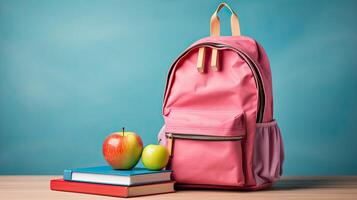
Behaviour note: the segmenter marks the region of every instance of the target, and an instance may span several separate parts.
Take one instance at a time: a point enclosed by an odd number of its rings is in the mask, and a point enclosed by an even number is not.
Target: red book
[[[159,183],[143,185],[131,186],[124,186],[114,185],[100,184],[80,182],[66,181],[62,179],[55,179],[50,181],[50,190],[62,191],[91,194],[111,196],[118,197],[128,197],[148,195],[165,193],[174,192],[174,181],[168,182]]]

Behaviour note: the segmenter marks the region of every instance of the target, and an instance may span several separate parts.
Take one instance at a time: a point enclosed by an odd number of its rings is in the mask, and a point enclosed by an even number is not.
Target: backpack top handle
[[[240,36],[240,29],[239,22],[237,14],[233,11],[227,3],[220,3],[219,5],[213,14],[211,18],[210,27],[210,36],[220,36],[220,23],[218,15],[218,12],[224,7],[228,8],[230,10],[231,14],[231,28],[232,36]],[[199,73],[204,73],[205,69],[204,70],[205,56],[205,47],[200,47],[198,53],[198,55],[196,67]],[[214,71],[219,71],[220,67],[219,66],[219,54],[217,49],[216,48],[212,48],[211,59],[210,63],[211,67]]]
[[[210,27],[210,35],[213,36],[220,36],[220,23],[218,15],[218,12],[224,7],[228,8],[231,13],[231,28],[232,36],[240,36],[240,29],[239,20],[237,15],[231,8],[227,3],[220,3],[216,10],[213,14],[211,18]]]

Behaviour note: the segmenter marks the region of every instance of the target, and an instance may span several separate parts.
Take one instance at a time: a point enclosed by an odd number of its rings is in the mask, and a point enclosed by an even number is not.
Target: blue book
[[[171,170],[164,170],[154,171],[148,170],[144,168],[134,168],[130,170],[115,170],[108,166],[100,166],[98,167],[79,168],[64,170],[64,180],[73,181],[95,183],[107,184],[128,186],[145,184],[162,182],[166,182],[171,180]]]

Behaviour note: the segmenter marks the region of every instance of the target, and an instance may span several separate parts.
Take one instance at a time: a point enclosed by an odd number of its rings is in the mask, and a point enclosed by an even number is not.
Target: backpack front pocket
[[[164,116],[166,126],[165,131],[168,132],[187,134],[191,134],[194,133],[200,135],[223,136],[239,136],[245,134],[244,117],[244,113],[239,111],[236,112],[232,111],[206,110],[186,110],[174,109],[176,110],[171,110],[167,116]]]
[[[170,113],[165,119],[166,127],[165,133],[167,140],[166,145],[170,153],[170,160],[169,167],[173,172],[173,177],[176,182],[180,184],[219,185],[224,186],[242,186],[244,183],[244,179],[242,155],[242,139],[244,139],[245,133],[243,118],[244,114],[240,112],[222,111],[176,111]]]

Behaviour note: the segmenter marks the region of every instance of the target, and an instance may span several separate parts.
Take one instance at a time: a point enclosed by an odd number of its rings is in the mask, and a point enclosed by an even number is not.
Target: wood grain
[[[196,200],[200,199],[211,200],[215,199],[226,200],[234,199],[235,200],[247,200],[251,199],[258,200],[273,200],[282,199],[286,200],[301,199],[330,199],[328,200],[336,199],[340,200],[347,199],[357,199],[357,176],[334,176],[330,177],[285,177],[271,189],[261,191],[251,192],[226,191],[214,190],[193,190],[177,191],[176,193],[156,195],[133,198],[130,199],[137,199],[158,200],[162,199],[169,200],[179,199]],[[55,178],[60,178],[60,176],[0,176],[0,199],[8,200],[29,199],[52,199],[56,200],[63,199],[118,199],[115,197],[110,197],[82,194],[63,192],[51,191],[49,188],[49,180]]]

